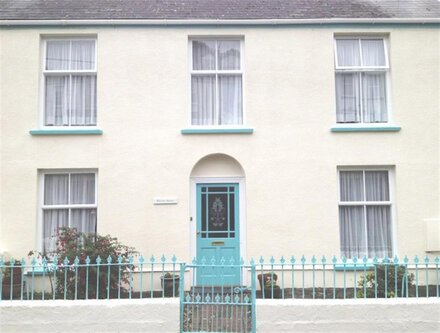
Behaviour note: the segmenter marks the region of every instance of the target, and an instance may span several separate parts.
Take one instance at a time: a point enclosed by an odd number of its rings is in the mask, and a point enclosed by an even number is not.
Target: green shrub
[[[388,299],[396,296],[396,291],[398,297],[406,296],[408,285],[408,288],[414,284],[414,274],[408,272],[405,266],[400,266],[392,264],[381,264],[375,266],[376,270],[368,272],[365,277],[363,275],[358,282],[359,288],[357,292],[357,297],[362,298],[364,297],[369,298],[374,298],[376,294],[376,285],[377,287],[377,298],[385,298],[385,291]],[[397,291],[396,289],[396,272],[397,274]],[[364,288],[366,293],[364,295]],[[385,276],[386,278],[386,284],[385,281]]]
[[[134,266],[130,261],[130,257],[138,253],[133,248],[122,244],[117,239],[109,235],[103,236],[78,232],[76,229],[68,228],[60,228],[57,235],[57,249],[53,252],[49,253],[49,257],[57,259],[57,265],[49,263],[47,268],[49,277],[52,279],[55,274],[56,280],[50,282],[55,286],[56,298],[60,298],[75,299],[75,286],[76,288],[76,299],[95,298],[107,298],[107,294],[111,298],[119,297],[118,295],[124,296],[128,291],[126,286],[129,282],[129,271],[133,270]],[[97,260],[98,256],[101,260],[101,264],[98,271]],[[111,263],[116,265],[108,265],[107,259],[111,257]],[[64,261],[66,257],[70,261],[66,264]],[[88,259],[90,259],[88,268],[86,264]],[[75,258],[79,259],[75,264]],[[121,262],[118,266],[118,260]]]

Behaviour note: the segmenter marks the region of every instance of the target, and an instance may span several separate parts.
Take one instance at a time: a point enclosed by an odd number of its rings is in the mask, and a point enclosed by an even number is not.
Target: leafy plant
[[[93,298],[113,298],[126,295],[128,291],[126,287],[129,282],[129,272],[133,270],[134,266],[130,258],[137,253],[134,248],[121,244],[115,237],[81,233],[72,228],[60,228],[57,233],[57,249],[48,255],[54,260],[47,264],[49,278],[55,275],[54,287],[56,294],[56,298],[78,299]]]
[[[267,289],[273,288],[277,287],[276,280],[271,278],[270,276],[266,276],[266,278],[264,286]]]
[[[3,263],[2,268],[2,273],[1,271],[3,284],[10,284],[11,274],[13,274],[13,284],[16,284],[21,283],[21,279],[22,271],[21,262],[17,260],[15,260],[12,267],[12,263],[11,261],[7,261]]]
[[[396,291],[398,297],[402,296],[406,296],[408,285],[408,290],[414,283],[414,274],[408,272],[405,266],[400,266],[392,264],[383,264],[374,266],[376,267],[375,271],[369,272],[358,281],[359,288],[357,292],[357,297],[362,298],[362,297],[371,298],[376,297],[376,287],[377,289],[377,298],[384,298],[386,293],[386,298],[391,298],[396,296]],[[397,290],[396,287],[396,276],[397,278]]]
[[[175,274],[176,273],[166,272],[163,276],[164,279],[179,279],[179,275]]]

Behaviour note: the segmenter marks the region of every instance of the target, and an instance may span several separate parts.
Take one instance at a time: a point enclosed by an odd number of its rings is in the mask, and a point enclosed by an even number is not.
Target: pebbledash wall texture
[[[440,121],[440,71],[438,5],[437,1],[422,1],[415,7],[431,8],[415,18],[404,13],[389,15],[389,0],[381,7],[373,1],[353,1],[349,3],[384,10],[380,16],[367,10],[343,14],[346,22],[312,13],[305,17],[238,17],[212,17],[196,13],[182,17],[139,17],[142,13],[127,17],[105,16],[105,8],[93,15],[85,11],[72,18],[67,7],[54,14],[55,1],[46,12],[14,8],[14,2],[6,1],[0,5],[4,10],[0,20],[1,53],[0,252],[16,257],[26,256],[29,250],[50,247],[44,238],[54,225],[69,225],[116,236],[145,255],[161,253],[174,254],[186,261],[206,250],[199,242],[209,223],[223,212],[213,208],[211,198],[200,196],[197,184],[238,184],[237,201],[224,203],[236,216],[225,218],[236,226],[216,235],[220,238],[239,238],[234,254],[248,259],[262,255],[342,255],[423,255],[440,252]],[[73,73],[74,40],[94,40],[96,58],[89,57],[96,68],[82,67]],[[48,65],[48,41],[67,42],[67,55],[54,43],[54,54],[71,65]],[[219,44],[225,41],[226,51],[235,51],[235,64],[221,67]],[[362,63],[349,63],[358,51],[365,63],[369,52],[375,52],[376,65],[362,67]],[[73,127],[72,115],[80,110],[93,115],[94,103],[96,99],[96,121],[87,116]],[[74,186],[82,193],[95,187],[92,198],[75,201]],[[74,184],[75,174],[91,174],[88,185]],[[382,114],[365,122],[369,102]],[[53,185],[47,176],[65,174],[66,183]],[[74,83],[81,75],[96,81],[96,91],[92,83]],[[335,48],[342,54],[344,44],[350,54],[336,62]],[[211,85],[194,79],[198,75],[212,78]],[[380,41],[382,47],[367,49],[368,41]],[[26,6],[44,6],[39,2],[15,1]],[[62,119],[64,110],[69,120],[51,120],[49,112]],[[377,74],[380,78],[371,85],[365,77]],[[79,208],[87,217],[74,219]],[[51,77],[61,77],[53,87],[49,82]],[[203,54],[200,67],[196,54],[199,50]],[[338,75],[346,75],[338,89]],[[208,212],[199,213],[205,200]],[[58,210],[56,218],[47,212],[52,209]],[[355,197],[343,198],[345,189]],[[230,11],[232,3],[220,1]],[[222,78],[229,77],[229,83],[222,85]],[[368,198],[368,188],[377,195]],[[169,2],[156,1],[158,7]],[[59,193],[67,189],[66,199]],[[256,20],[274,20],[271,24]]]

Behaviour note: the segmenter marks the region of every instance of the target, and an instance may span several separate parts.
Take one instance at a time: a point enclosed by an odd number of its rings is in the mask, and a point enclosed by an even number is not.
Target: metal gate
[[[255,277],[256,271],[254,265],[235,264],[232,259],[228,264],[222,259],[220,264],[211,263],[211,264],[202,263],[182,264],[181,271],[180,290],[180,332],[227,332],[256,333],[256,315],[255,306],[256,292]],[[211,271],[218,275],[220,271],[220,277],[215,284],[209,284],[197,277],[197,270],[203,270],[205,276],[207,272]],[[227,276],[231,270],[240,271],[240,285],[235,285],[227,284]],[[187,279],[190,281],[185,281],[185,272]]]

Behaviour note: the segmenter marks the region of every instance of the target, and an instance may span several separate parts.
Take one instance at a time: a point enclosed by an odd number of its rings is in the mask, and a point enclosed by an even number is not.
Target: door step
[[[216,294],[222,295],[230,294],[237,294],[250,295],[252,289],[245,286],[236,286],[226,285],[224,286],[195,286],[191,287],[190,291],[188,292],[191,294],[198,294],[202,295],[211,294],[217,295]]]

